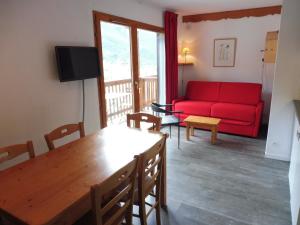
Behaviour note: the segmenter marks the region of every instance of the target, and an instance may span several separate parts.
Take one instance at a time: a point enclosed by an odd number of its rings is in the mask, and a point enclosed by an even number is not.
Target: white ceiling
[[[166,9],[173,10],[178,13],[183,15],[192,14],[204,13],[213,12],[233,10],[252,8],[264,7],[268,6],[281,5],[283,0],[135,0],[143,4],[147,4]]]

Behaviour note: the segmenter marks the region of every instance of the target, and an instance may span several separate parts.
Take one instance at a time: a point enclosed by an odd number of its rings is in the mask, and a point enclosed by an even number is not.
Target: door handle
[[[138,87],[139,89],[139,83],[140,82],[136,81],[134,83],[137,89]]]

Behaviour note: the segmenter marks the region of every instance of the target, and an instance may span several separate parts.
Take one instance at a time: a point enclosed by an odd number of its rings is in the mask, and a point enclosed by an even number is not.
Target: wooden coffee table
[[[194,128],[199,128],[211,130],[211,143],[214,144],[216,143],[217,138],[218,126],[221,120],[221,119],[209,117],[195,116],[188,116],[184,121],[186,124],[186,136],[187,140],[190,140],[190,135],[194,136]]]

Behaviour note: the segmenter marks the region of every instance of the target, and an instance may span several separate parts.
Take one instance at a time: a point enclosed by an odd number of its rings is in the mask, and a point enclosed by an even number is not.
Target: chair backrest
[[[163,139],[154,146],[149,150],[145,152],[140,155],[140,161],[138,174],[139,178],[138,181],[139,195],[139,199],[140,201],[144,199],[152,191],[155,186],[157,199],[155,200],[159,202],[160,194],[161,179],[162,171],[162,166],[165,153],[165,149],[167,134],[163,134]]]
[[[131,220],[132,216],[133,198],[134,198],[135,182],[137,174],[138,162],[138,157],[134,157],[136,158],[113,175],[102,183],[91,187],[91,195],[92,207],[95,223],[95,224],[99,225],[103,225],[120,224],[124,219]],[[131,221],[129,221],[125,224],[131,224]]]
[[[33,145],[32,141],[29,141],[25,144],[20,144],[4,147],[0,148],[0,163],[10,160],[22,154],[27,153],[28,153],[29,157],[30,158],[34,158],[35,156]]]
[[[70,135],[78,131],[79,131],[80,135],[80,139],[81,138],[85,136],[84,126],[83,122],[81,122],[77,124],[68,124],[55,129],[48,134],[45,135],[45,139],[47,143],[49,150],[51,150],[55,149],[54,142],[54,141],[62,138],[68,135]]]
[[[152,129],[155,131],[160,131],[161,122],[161,118],[150,114],[144,113],[135,113],[131,114],[127,114],[127,126],[130,127],[131,127],[131,122],[133,121],[134,124],[132,125],[136,128],[140,128],[141,124],[141,122],[152,123],[153,125]]]
[[[160,104],[156,103],[152,103],[151,106],[152,111],[158,113],[169,114],[172,113],[168,110],[163,108]]]

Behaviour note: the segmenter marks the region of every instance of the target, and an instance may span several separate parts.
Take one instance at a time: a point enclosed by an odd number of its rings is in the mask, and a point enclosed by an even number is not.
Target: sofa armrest
[[[255,123],[254,125],[253,136],[256,137],[258,136],[259,131],[262,119],[262,116],[264,108],[264,101],[261,101],[257,104],[256,109]]]
[[[178,102],[185,100],[185,96],[180,97],[178,98],[173,100],[172,103],[173,105]]]

